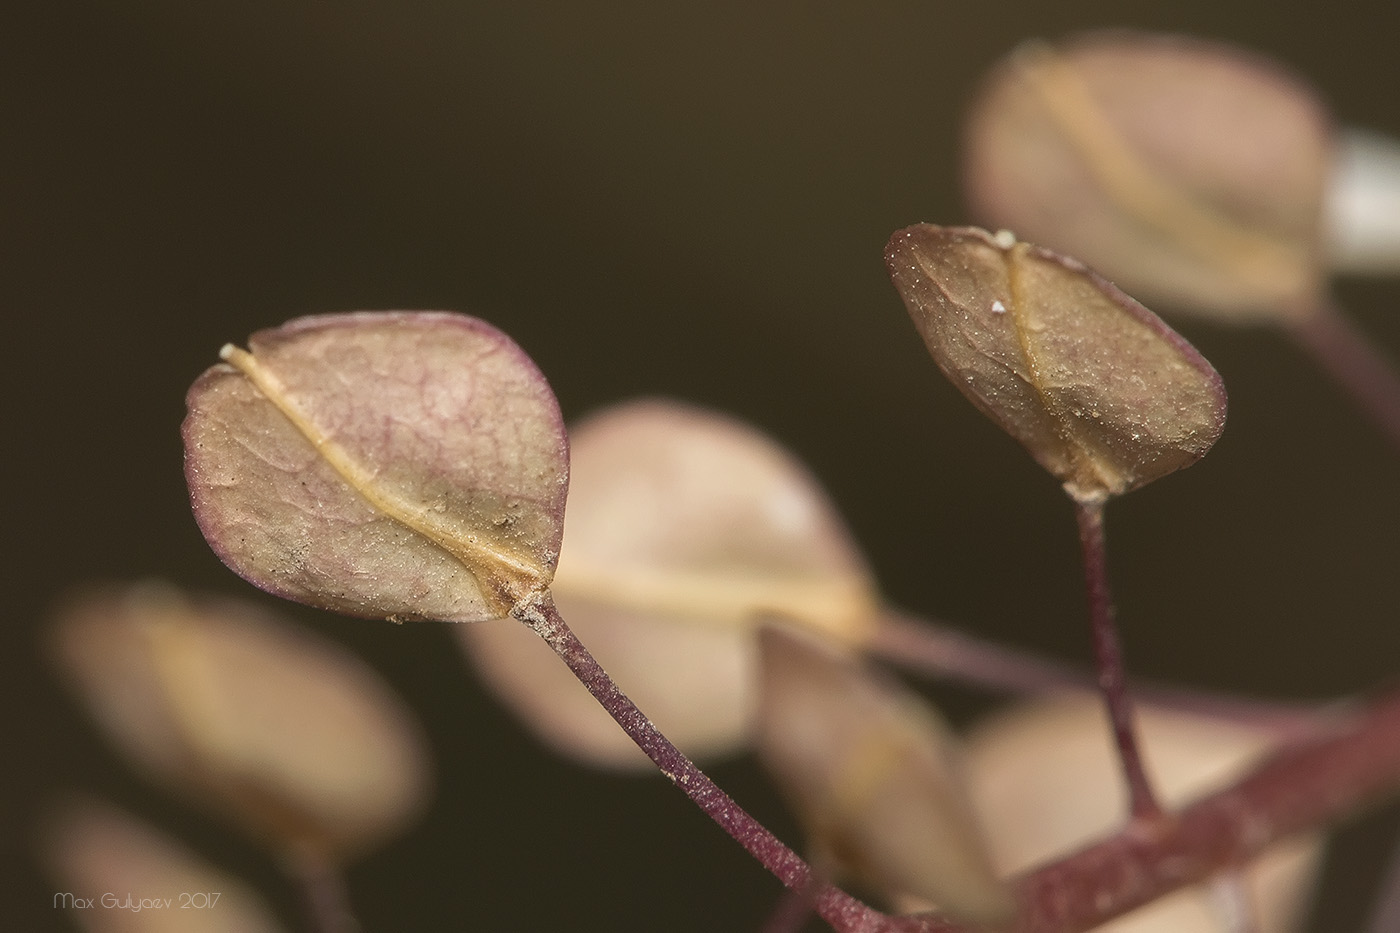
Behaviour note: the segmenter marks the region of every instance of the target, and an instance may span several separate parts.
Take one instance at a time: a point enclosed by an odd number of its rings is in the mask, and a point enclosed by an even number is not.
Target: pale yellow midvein
[[[831,785],[831,809],[848,816],[859,816],[875,797],[879,796],[911,751],[907,732],[894,723],[889,723],[864,735],[854,748],[845,753],[840,765],[836,770]]]
[[[1018,51],[1017,62],[1023,77],[1113,201],[1139,221],[1168,235],[1182,250],[1207,263],[1240,273],[1242,267],[1265,283],[1280,273],[1307,267],[1310,261],[1306,251],[1264,230],[1241,225],[1155,174],[1135,153],[1099,107],[1077,71],[1068,61],[1044,43],[1033,43]]]
[[[1081,498],[1081,479],[1086,467],[1099,482],[1100,490],[1083,489],[1083,494],[1096,499],[1101,492],[1121,493],[1125,480],[1090,453],[1092,448],[1078,424],[1068,417],[1062,404],[1046,392],[1044,378],[1031,347],[1025,317],[1029,310],[1020,281],[1020,264],[1025,260],[1028,245],[1018,242],[1001,252],[1006,271],[1009,296],[1007,312],[1011,319],[1020,350],[1029,370],[1030,382],[1064,446],[1076,476],[1059,478],[1067,484],[1073,482],[1076,488],[1069,493],[1077,498]]]
[[[690,571],[668,568],[628,569],[574,558],[568,558],[554,581],[554,590],[561,596],[602,601],[644,611],[657,612],[727,628],[754,625],[765,615],[777,615],[824,631],[845,642],[861,643],[867,638],[877,615],[877,601],[870,582],[862,576],[832,576],[780,579],[770,575],[729,570]]]
[[[211,772],[210,780],[228,776],[224,773],[248,763],[250,756],[246,744],[238,741],[229,711],[221,693],[206,641],[185,607],[177,603],[174,595],[153,590],[140,594],[132,615],[138,618],[137,627],[146,640],[156,680],[176,729],[184,744],[183,750],[193,756],[196,766]]]
[[[320,429],[293,402],[284,384],[249,352],[229,344],[220,349],[220,357],[241,372],[293,425],[313,447],[321,458],[356,492],[378,511],[428,540],[452,556],[476,578],[483,595],[504,617],[516,602],[548,585],[550,575],[536,563],[475,536],[463,538],[431,511],[376,484],[374,475]]]

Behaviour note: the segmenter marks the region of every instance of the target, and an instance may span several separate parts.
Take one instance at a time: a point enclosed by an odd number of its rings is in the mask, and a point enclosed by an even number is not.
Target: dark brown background
[[[4,442],[3,809],[0,920],[8,929],[67,929],[27,853],[33,813],[60,788],[91,788],[156,819],[262,885],[290,917],[291,897],[259,852],[131,778],[37,661],[35,641],[56,598],[82,580],[159,575],[222,593],[253,593],[212,557],[187,514],[177,433],[185,387],[224,343],[301,313],[362,308],[449,308],[480,314],[514,335],[550,377],[569,417],[635,394],[665,394],[732,411],[772,432],[805,459],[834,493],[893,600],[1063,658],[1087,655],[1072,514],[1054,484],[946,385],[926,356],[882,268],[881,249],[890,232],[913,221],[965,222],[955,176],[960,109],[980,71],[1022,38],[1117,24],[1224,37],[1276,56],[1312,78],[1343,120],[1400,135],[1400,8],[1391,0],[1334,8],[1245,0],[1007,3],[594,0],[590,2],[59,1],[8,5],[0,15],[0,285],[4,312]],[[1223,373],[1231,392],[1230,428],[1206,461],[1111,508],[1112,565],[1131,664],[1140,673],[1218,687],[1315,698],[1390,681],[1400,659],[1400,485],[1394,452],[1278,335],[1181,325]],[[779,889],[660,780],[623,780],[584,772],[544,754],[482,695],[440,627],[383,625],[288,611],[359,650],[398,683],[433,732],[443,794],[426,822],[351,873],[366,930],[756,930]],[[1344,834],[1314,929],[1354,929],[1388,843],[1393,814]],[[1382,345],[1400,349],[1400,284],[1342,284],[1341,299]],[[716,768],[716,778],[790,838],[796,835],[746,760]],[[944,693],[955,717],[977,708],[968,694]]]

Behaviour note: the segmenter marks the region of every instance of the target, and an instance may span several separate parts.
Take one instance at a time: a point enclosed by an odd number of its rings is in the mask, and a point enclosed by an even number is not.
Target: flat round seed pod
[[[250,886],[208,863],[180,843],[114,807],[87,800],[68,803],[45,819],[41,828],[41,858],[60,887],[53,904],[88,933],[274,933],[282,929],[270,907]]]
[[[224,562],[252,583],[279,596],[350,615],[477,622],[506,616],[515,603],[548,586],[558,556],[568,472],[568,448],[556,401],[543,376],[518,346],[493,326],[463,315],[432,312],[381,312],[307,317],[252,336],[248,351],[224,347],[224,361],[201,376],[189,390],[183,433],[192,506],[205,537]]]
[[[1021,443],[1077,500],[1097,501],[1126,492],[1197,461],[1213,444],[1225,426],[1226,397],[1220,377],[1195,349],[1147,309],[1079,262],[999,233],[922,224],[895,233],[885,252],[892,278],[930,352],[940,369],[969,400]]]
[[[1323,200],[1331,172],[1332,132],[1329,115],[1309,87],[1262,57],[1228,45],[1180,36],[1105,30],[1058,43],[1034,42],[1022,45],[992,71],[971,108],[965,133],[964,176],[969,200],[978,219],[1086,260],[1128,290],[1142,297],[1233,320],[1300,315],[1315,307],[1323,285]]]
[[[410,713],[373,670],[345,649],[246,605],[230,601],[190,601],[166,586],[148,584],[91,596],[69,607],[53,627],[52,648],[61,670],[117,747],[151,777],[221,812],[286,853],[304,852],[338,861],[373,846],[414,818],[424,804],[430,780],[424,741]]]
[[[720,414],[669,401],[641,400],[600,411],[571,430],[572,479],[563,553],[552,590],[561,614],[625,692],[686,754],[703,760],[739,751],[747,742],[756,698],[756,627],[764,616],[776,614],[850,642],[861,640],[874,618],[879,597],[859,552],[825,493],[795,458],[757,430]],[[458,630],[465,648],[487,683],[533,730],[555,748],[596,765],[655,769],[537,636],[518,626],[467,626]]]

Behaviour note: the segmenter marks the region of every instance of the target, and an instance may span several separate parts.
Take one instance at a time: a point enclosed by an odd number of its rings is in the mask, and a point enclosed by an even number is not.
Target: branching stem
[[[816,912],[839,931],[918,931],[923,925],[910,919],[888,917],[828,883],[816,881],[808,864],[729,797],[654,726],[618,687],[567,626],[547,591],[514,608],[512,615],[529,626],[547,642],[581,682],[668,779],[791,890],[810,898]]]
[[[1093,928],[1181,887],[1205,881],[1222,869],[1247,863],[1274,843],[1302,831],[1320,829],[1348,817],[1400,789],[1400,693],[1394,693],[1362,713],[1353,723],[1337,727],[1332,733],[1285,747],[1236,783],[1152,824],[1134,823],[1115,836],[1033,872],[1018,882],[1023,917],[1015,933],[1076,933]],[[940,932],[957,928],[933,926]]]
[[[1159,820],[1135,820],[1119,833],[1015,880],[1020,911],[1011,933],[1082,933],[1156,899],[1252,860],[1272,844],[1300,832],[1319,829],[1355,814],[1400,789],[1400,692],[1283,748],[1235,784]],[[606,709],[671,780],[791,890],[811,893],[816,912],[841,933],[977,933],[973,928],[932,916],[890,917],[814,877],[810,867],[725,794],[657,730],[620,691],[564,623],[546,592],[513,613],[544,638]]]

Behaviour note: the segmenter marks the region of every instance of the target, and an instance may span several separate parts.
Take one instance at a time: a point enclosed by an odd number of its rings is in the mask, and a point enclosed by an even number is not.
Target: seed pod
[[[1324,280],[1322,214],[1333,149],[1330,117],[1309,87],[1259,56],[1223,44],[1181,37],[1115,31],[1088,34],[1057,45],[1037,41],[1020,47],[992,72],[970,111],[965,138],[964,170],[967,195],[978,219],[1088,261],[1127,290],[1148,300],[1235,320],[1304,315],[1317,306]]]
[[[196,519],[215,553],[248,581],[279,596],[349,615],[464,622],[503,618],[515,603],[548,586],[557,559],[568,473],[568,450],[557,402],[539,370],[509,337],[480,320],[446,312],[382,312],[307,317],[252,336],[249,351],[226,345],[222,363],[206,371],[189,390],[184,432],[187,478]]]
[[[425,748],[415,721],[374,671],[344,649],[243,604],[230,601],[190,601],[165,585],[147,584],[85,597],[61,615],[53,632],[52,650],[62,672],[119,749],[151,777],[225,814],[283,854],[339,862],[373,846],[408,823],[424,805],[429,782]]]
[[[935,711],[915,695],[879,677],[838,646],[810,634],[771,625],[762,631],[762,695],[757,742],[761,759],[791,800],[821,858],[892,897],[913,896],[935,902],[941,910],[979,923],[1006,920],[1014,909],[1009,889],[994,873],[981,831],[966,796],[956,740]]]
[[[271,909],[250,886],[205,862],[200,856],[141,821],[108,805],[85,800],[70,802],[44,820],[41,830],[41,857],[65,893],[55,896],[55,907],[62,906],[88,933],[275,933],[281,929]],[[75,908],[77,899],[91,900],[90,906]]]
[[[1351,131],[1341,134],[1327,200],[1327,253],[1331,267],[1338,272],[1395,275],[1400,272],[1400,141],[1372,133]]]
[[[995,236],[978,229],[917,225],[894,234],[885,253],[893,280],[939,369],[982,411],[1014,437],[1079,501],[1093,502],[1126,492],[1192,463],[1205,454],[1224,428],[1225,392],[1218,374],[1188,343],[1144,307],[1080,263],[1000,233]]]
[[[735,753],[748,743],[757,689],[755,629],[764,614],[776,613],[849,642],[865,636],[879,600],[859,550],[819,484],[794,457],[756,429],[719,414],[669,401],[640,399],[594,414],[571,429],[571,486],[564,551],[551,589],[561,613],[618,684],[687,755],[704,760]],[[566,754],[608,768],[655,769],[538,637],[521,626],[459,626],[463,646],[488,685],[545,741]]]

